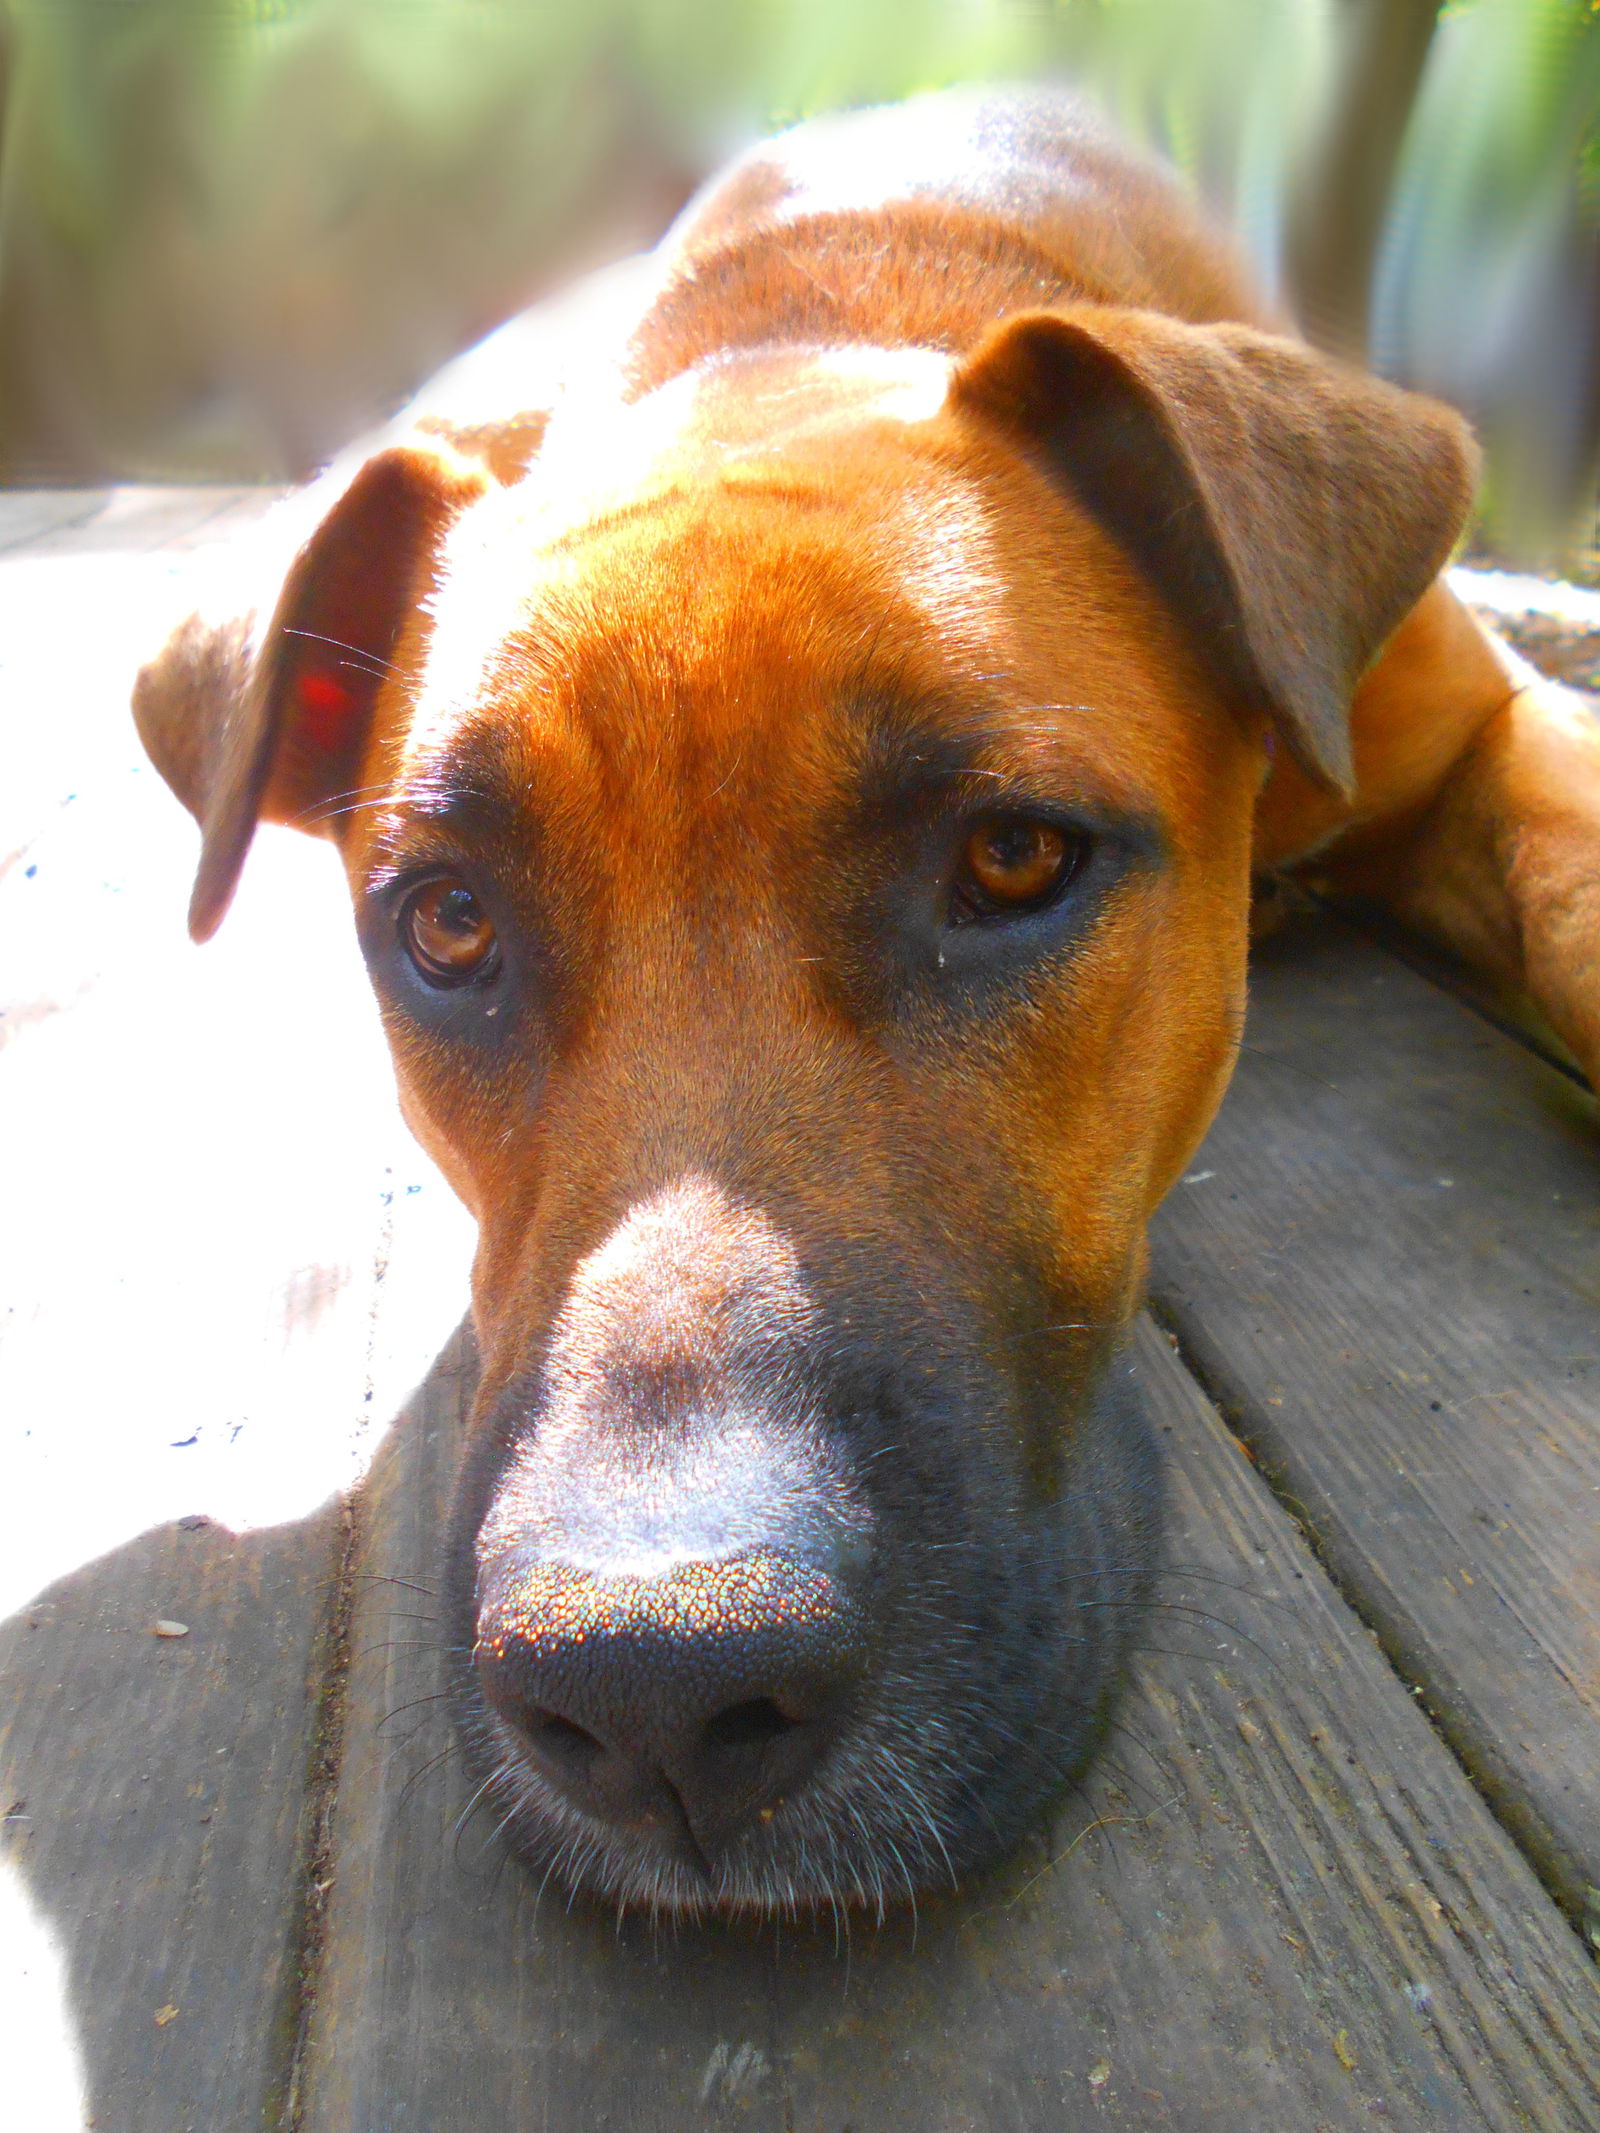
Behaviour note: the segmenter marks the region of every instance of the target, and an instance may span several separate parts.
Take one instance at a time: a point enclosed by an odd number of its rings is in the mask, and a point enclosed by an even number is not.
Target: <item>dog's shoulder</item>
[[[959,91],[928,95],[905,104],[813,120],[754,147],[690,204],[663,245],[664,278],[634,337],[634,369],[645,388],[738,339],[921,345],[961,354],[998,318],[1023,309],[1072,301],[1130,305],[1201,323],[1224,319],[1271,323],[1227,243],[1206,224],[1174,179],[1115,136],[1093,105],[1066,90]]]

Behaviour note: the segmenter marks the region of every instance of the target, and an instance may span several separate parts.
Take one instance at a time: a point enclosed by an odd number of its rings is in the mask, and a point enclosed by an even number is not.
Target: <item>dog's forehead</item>
[[[564,525],[575,530],[623,504],[745,461],[759,462],[863,421],[917,423],[935,414],[945,400],[952,371],[949,358],[930,349],[786,344],[723,350],[638,398],[619,397],[605,374],[567,389],[554,409],[526,495],[550,538]]]
[[[951,367],[948,358],[926,349],[774,347],[743,350],[711,358],[637,400],[620,397],[608,373],[560,396],[538,456],[522,480],[486,495],[455,527],[445,560],[446,589],[469,588],[468,600],[451,599],[449,620],[467,622],[487,643],[506,636],[517,610],[540,586],[581,575],[587,549],[618,526],[672,519],[685,499],[703,516],[729,494],[858,488],[862,464],[896,455],[945,405]],[[880,484],[882,503],[898,522],[906,468]]]
[[[509,781],[529,792],[554,777],[585,784],[604,760],[624,805],[681,769],[719,794],[759,789],[776,832],[779,783],[829,800],[848,779],[864,730],[889,703],[923,728],[983,729],[1022,759],[1088,774],[1106,803],[1151,813],[1151,790],[1181,780],[1193,736],[1172,737],[1173,718],[1199,726],[1172,633],[1095,526],[1053,498],[1038,521],[1035,475],[979,453],[944,409],[945,360],[917,352],[880,363],[873,352],[776,351],[705,373],[617,418],[640,427],[595,473],[537,462],[524,483],[484,498],[454,528],[431,605],[431,627],[398,758],[402,786],[424,793],[447,772],[471,783],[475,735],[484,736],[503,786],[509,750],[527,770]]]
[[[404,756],[424,761],[486,715],[503,718],[511,706],[552,745],[579,726],[622,728],[636,709],[646,720],[748,725],[764,702],[776,715],[813,697],[871,693],[874,675],[902,673],[927,649],[942,685],[958,691],[969,675],[993,679],[1007,664],[1003,571],[990,514],[976,485],[924,462],[896,436],[838,432],[823,423],[783,451],[718,456],[574,523],[564,510],[552,519],[538,493],[493,495],[468,515],[451,540],[437,590]]]

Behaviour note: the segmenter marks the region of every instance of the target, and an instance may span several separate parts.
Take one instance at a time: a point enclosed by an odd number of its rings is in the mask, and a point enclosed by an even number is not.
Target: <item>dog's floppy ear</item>
[[[424,443],[392,446],[367,460],[341,488],[291,562],[270,616],[190,617],[139,675],[134,692],[135,722],[152,761],[202,826],[202,854],[188,914],[193,938],[208,939],[226,910],[259,819],[316,826],[315,809],[328,808],[355,783],[371,716],[408,612],[431,587],[434,553],[449,521],[488,486],[488,476],[447,449]]]
[[[954,374],[952,404],[998,423],[1062,482],[1124,549],[1185,626],[1227,693],[1277,723],[1298,761],[1319,783],[1349,791],[1352,775],[1348,719],[1353,684],[1447,559],[1471,503],[1477,456],[1463,421],[1441,405],[1333,364],[1302,344],[1237,325],[1191,326],[1156,314],[1087,304],[1003,321]]]

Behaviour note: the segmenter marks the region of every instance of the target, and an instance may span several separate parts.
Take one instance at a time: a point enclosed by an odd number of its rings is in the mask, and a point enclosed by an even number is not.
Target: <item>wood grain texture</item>
[[[104,506],[112,492],[108,489],[91,490],[76,489],[0,491],[0,553],[21,548],[46,534],[90,521]]]
[[[243,2133],[269,2123],[284,2076],[295,1973],[303,1808],[319,1684],[319,1631],[335,1561],[338,1518],[330,1513],[264,1534],[236,1535],[204,1519],[154,1530],[52,1585],[0,1629],[0,1671],[8,1687],[0,1734],[0,1795],[6,1810],[0,1856],[20,1879],[64,1964],[67,2008],[88,2122],[124,2133]],[[7,2059],[14,2093],[33,2094],[27,2057]],[[182,1639],[155,1636],[154,1622],[177,1618],[188,1627]]]
[[[22,548],[6,539],[10,525],[20,527],[27,554],[39,558],[104,554],[126,557],[162,550],[177,555],[214,541],[259,519],[285,491],[280,485],[217,485],[164,487],[128,485],[104,491],[14,492],[0,497],[0,547]]]
[[[1511,1827],[1579,1921],[1600,1910],[1600,1316],[1600,1130],[1592,1097],[1346,929],[1325,921],[1288,931],[1258,952],[1245,1054],[1222,1116],[1155,1224],[1152,1294],[1227,1413],[1310,1524],[1333,1570]]]
[[[828,1931],[659,1930],[539,1896],[472,1815],[439,1704],[438,1610],[429,1592],[473,1368],[465,1336],[452,1345],[379,1457],[363,1507],[347,1718],[327,1923],[303,2077],[304,2133],[667,2132],[726,2125],[788,2133],[1040,2133],[1078,2126],[1287,2128],[1318,2133],[1372,2126],[1600,2128],[1600,1996],[1580,1946],[1160,1337],[1147,1328],[1140,1360],[1173,1473],[1172,1569],[1132,1691],[1108,1758],[1063,1810],[1047,1842],[991,1880],[879,1929],[858,1920],[841,1950]]]

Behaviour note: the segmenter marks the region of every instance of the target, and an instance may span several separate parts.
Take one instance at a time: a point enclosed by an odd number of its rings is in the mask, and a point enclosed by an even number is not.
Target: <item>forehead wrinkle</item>
[[[811,481],[795,473],[734,461],[719,467],[711,478],[664,478],[647,492],[588,511],[550,529],[542,544],[543,553],[553,558],[577,557],[590,539],[628,531],[652,520],[664,522],[686,510],[704,511],[713,497],[780,502],[789,513],[805,516],[837,515],[837,502]]]
[[[1001,776],[986,760],[994,751],[994,721],[979,712],[941,716],[928,704],[875,691],[863,704],[859,728],[858,779],[868,798],[897,796],[909,790],[935,786],[968,777]]]

